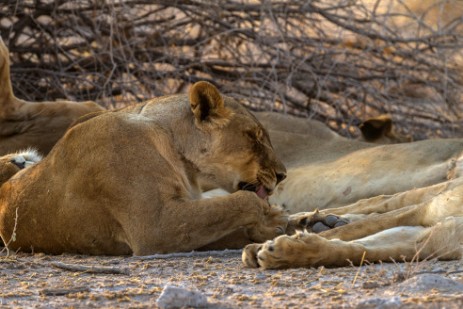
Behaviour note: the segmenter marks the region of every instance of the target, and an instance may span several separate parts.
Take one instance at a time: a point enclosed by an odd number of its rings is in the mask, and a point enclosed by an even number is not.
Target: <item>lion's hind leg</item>
[[[463,240],[463,217],[450,217],[431,227],[426,228],[421,226],[402,226],[389,229],[364,238],[352,241],[344,241],[337,239],[326,239],[318,235],[309,233],[300,233],[290,236],[284,235],[262,244],[248,245],[243,252],[243,262],[250,267],[261,267],[267,269],[290,268],[288,267],[344,266],[352,264],[358,265],[365,261],[371,262],[386,261],[406,261],[421,260],[430,258],[449,259],[461,259],[461,244]]]
[[[405,208],[411,206],[430,202],[438,196],[453,188],[458,188],[462,182],[461,180],[454,180],[426,187],[410,190],[392,195],[382,195],[366,199],[359,200],[355,203],[342,207],[292,214],[289,218],[287,234],[292,234],[297,230],[305,230],[317,233],[323,232],[341,226],[358,221],[370,218],[375,215],[387,213],[393,211],[401,213],[400,209],[406,212]],[[356,239],[367,235],[369,235],[364,233],[359,235],[357,232]],[[380,231],[377,229],[367,232],[370,234]],[[342,233],[345,234],[345,230],[350,228],[345,227]],[[391,228],[394,226],[385,226],[385,228]],[[341,238],[345,240],[355,239],[354,237],[349,239]],[[399,225],[413,225],[409,223]],[[438,221],[442,218],[437,217]]]
[[[463,258],[463,217],[457,216],[455,217],[448,217],[429,228],[426,228],[419,236],[417,242],[417,246],[420,259],[426,259],[431,257],[440,259],[441,260],[455,260]]]
[[[429,227],[417,226],[401,226],[389,229],[361,239],[351,241],[351,243],[361,244],[365,247],[368,258],[371,262],[383,261],[385,257],[390,260],[402,261],[403,260],[409,261],[414,260],[418,261],[433,258],[448,260],[460,259],[462,254],[463,234],[463,217],[448,217],[434,225]]]

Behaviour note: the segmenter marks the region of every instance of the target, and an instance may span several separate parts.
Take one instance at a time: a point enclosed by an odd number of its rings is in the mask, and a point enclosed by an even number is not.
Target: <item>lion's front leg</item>
[[[354,258],[358,260],[362,257],[362,246],[356,244],[348,245],[344,242],[335,240],[328,240],[315,234],[303,233],[299,233],[291,236],[283,235],[262,244],[255,244],[246,246],[243,252],[242,259],[245,265],[249,267],[261,267],[265,269],[280,269],[294,267],[309,267],[322,265],[329,266],[339,266],[348,265],[348,258]]]
[[[288,221],[288,214],[281,206],[272,205],[264,209],[264,214],[261,220],[257,220],[254,225],[243,227],[224,237],[212,243],[200,248],[200,250],[212,250],[235,249],[240,249],[249,244],[255,242],[263,242],[283,234],[285,233],[286,228]]]
[[[286,233],[289,235],[296,233],[296,231],[305,231],[309,232],[318,233],[328,230],[333,229],[364,218],[366,215],[335,215],[330,213],[326,214],[323,214],[317,210],[318,211],[310,212],[299,213],[289,216],[288,225]]]
[[[431,204],[421,204],[408,206],[384,213],[373,213],[368,215],[358,214],[348,214],[340,216],[330,215],[322,215],[322,212],[304,213],[292,215],[289,220],[287,234],[300,230],[304,230],[313,231],[315,226],[319,235],[325,238],[330,239],[353,240],[358,239],[398,226],[413,226],[424,225],[427,213],[426,210]],[[331,229],[332,222],[335,223]]]
[[[423,227],[410,227],[408,231],[395,230],[392,237],[389,233],[384,232],[369,238],[348,242],[336,239],[331,240],[312,233],[298,233],[292,236],[284,235],[268,241],[262,244],[249,245],[245,247],[242,256],[242,260],[246,266],[255,268],[260,267],[264,269],[279,269],[303,267],[316,267],[320,266],[335,267],[346,266],[352,264],[357,265],[361,264],[363,260],[371,262],[384,261],[391,261],[391,259],[400,259],[404,257],[410,259],[416,254],[417,250],[413,241],[409,241],[401,242],[400,236],[407,233],[406,238],[417,240],[422,231]]]
[[[394,195],[383,195],[361,200],[355,203],[346,206],[335,208],[331,208],[318,211],[296,213],[290,216],[287,230],[287,234],[293,234],[298,230],[303,231],[305,230],[310,232],[319,233],[333,229],[351,223],[365,219],[372,215],[385,213],[406,207],[406,206],[416,204],[417,196],[422,196],[419,194],[414,194],[415,190],[412,190]],[[441,190],[440,186],[438,189]]]
[[[244,248],[242,259],[245,265],[255,268],[260,267],[267,269],[278,269],[294,267],[343,266],[352,264],[359,265],[363,262],[394,261],[405,261],[437,258],[446,260],[453,259],[460,259],[462,255],[461,243],[463,238],[463,217],[449,217],[430,227],[416,226],[399,226],[353,241],[344,241],[337,239],[327,239],[319,235],[311,233],[299,233],[291,236],[283,235],[262,244],[249,245]]]
[[[139,255],[208,249],[242,248],[247,244],[254,242],[261,242],[276,237],[284,232],[287,222],[287,216],[280,208],[270,205],[253,192],[239,191],[229,195],[199,200],[176,201],[169,204],[160,216],[150,219],[148,214],[141,220],[134,229],[135,234],[130,237],[135,240],[130,244],[135,255]],[[161,223],[154,227],[152,221]],[[148,229],[152,233],[145,233]]]

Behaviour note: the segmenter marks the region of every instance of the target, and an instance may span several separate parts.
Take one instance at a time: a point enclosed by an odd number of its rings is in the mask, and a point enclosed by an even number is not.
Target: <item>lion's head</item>
[[[220,187],[230,192],[241,190],[255,191],[259,197],[264,198],[271,194],[276,184],[286,177],[286,169],[279,159],[274,154],[268,133],[256,118],[240,104],[231,98],[223,97],[214,86],[206,82],[198,82],[190,88],[189,99],[194,118],[194,125],[202,137],[198,151],[197,157],[193,159],[199,168],[201,182]]]

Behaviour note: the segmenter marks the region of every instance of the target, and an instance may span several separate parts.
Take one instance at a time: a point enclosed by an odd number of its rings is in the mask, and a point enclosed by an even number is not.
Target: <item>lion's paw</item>
[[[11,178],[14,175],[21,170],[30,166],[36,163],[41,160],[41,156],[34,150],[26,150],[28,151],[19,152],[5,155],[0,157],[0,185]]]
[[[299,263],[297,260],[301,257],[304,257],[310,250],[305,246],[303,241],[301,241],[301,237],[306,237],[305,235],[300,234],[292,236],[283,235],[262,244],[252,244],[245,247],[242,254],[242,260],[245,265],[252,268],[275,269],[287,268],[293,266],[297,267]]]
[[[275,237],[281,235],[285,233],[288,222],[288,213],[280,206],[274,205],[270,205],[268,209],[264,211],[264,215],[262,219],[258,224],[254,226],[249,229],[249,234],[252,241],[257,242],[262,242]]]
[[[299,232],[294,235],[283,235],[262,244],[257,244],[247,245],[244,249],[242,255],[242,260],[245,265],[249,267],[256,268],[260,267],[264,269],[281,269],[293,267],[309,267],[319,265],[326,258],[326,254],[331,255],[332,253],[329,249],[329,245],[330,241],[318,235],[304,232]]]
[[[281,235],[285,233],[288,222],[289,215],[287,211],[282,207],[278,205],[271,205],[269,211],[265,215],[265,225],[267,226],[274,227],[275,232],[277,235]]]
[[[257,259],[257,255],[258,253],[261,249],[262,248],[262,244],[251,244],[249,245],[248,245],[243,249],[242,258],[243,263],[248,267],[253,268],[259,268],[259,264]]]
[[[260,268],[266,269],[270,269],[285,268],[289,266],[286,261],[290,258],[286,251],[287,243],[291,241],[291,237],[284,235],[273,240],[270,240],[263,243],[257,252],[255,258]]]
[[[291,215],[289,219],[287,234],[292,234],[299,230],[305,230],[309,232],[318,233],[339,227],[350,223],[350,219],[336,215],[331,214],[323,215],[316,211],[314,212],[302,213]]]
[[[273,269],[286,268],[291,267],[293,255],[292,253],[296,253],[298,245],[297,237],[293,236],[282,235],[272,240],[269,240],[262,244],[257,244],[247,245],[244,249],[242,255],[242,262],[248,267],[254,268]],[[296,244],[296,248],[292,246]]]

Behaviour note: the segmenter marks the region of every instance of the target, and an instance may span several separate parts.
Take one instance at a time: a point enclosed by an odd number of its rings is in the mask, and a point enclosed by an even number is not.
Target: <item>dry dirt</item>
[[[209,308],[351,308],[400,308],[404,307],[443,308],[461,308],[463,304],[463,266],[461,261],[442,262],[430,261],[415,263],[389,263],[332,269],[321,268],[313,269],[268,270],[250,269],[242,265],[240,251],[230,251],[146,257],[99,257],[72,255],[53,256],[40,254],[20,254],[0,257],[0,308],[52,308],[56,307],[87,308],[91,307],[106,308],[156,308],[156,301],[166,285],[180,286],[193,291],[197,291],[207,297]],[[78,266],[88,267],[82,271],[64,269]],[[97,273],[105,270],[112,273]]]

